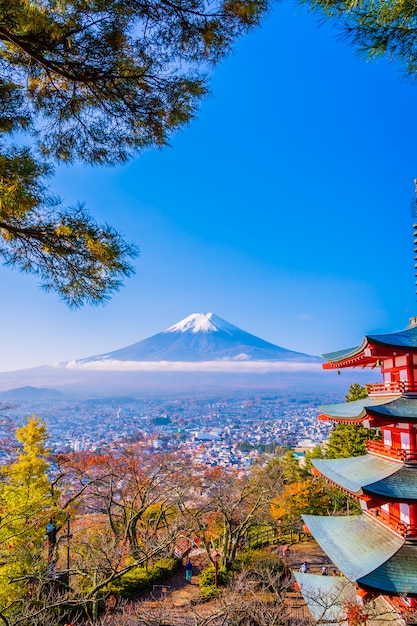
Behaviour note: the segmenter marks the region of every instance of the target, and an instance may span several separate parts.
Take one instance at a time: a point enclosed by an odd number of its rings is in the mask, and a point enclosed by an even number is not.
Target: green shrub
[[[133,569],[108,585],[104,592],[113,594],[120,598],[124,598],[129,599],[144,591],[151,589],[153,585],[161,582],[173,573],[178,568],[181,561],[177,559],[167,558],[155,563],[147,568],[139,567]]]
[[[213,565],[210,565],[209,567],[201,571],[199,577],[199,582],[201,589],[207,588],[211,587],[215,589],[215,569]],[[218,586],[224,586],[227,582],[229,577],[227,570],[223,567],[219,567],[218,570],[217,576]]]
[[[284,564],[280,556],[268,550],[260,549],[249,550],[239,553],[234,563],[234,569],[240,571],[244,569],[256,572],[260,572],[268,570],[278,574],[282,573],[284,569]]]
[[[221,594],[221,589],[217,588],[213,585],[211,585],[205,586],[200,588],[198,596],[201,598],[205,598],[209,599],[216,596]]]

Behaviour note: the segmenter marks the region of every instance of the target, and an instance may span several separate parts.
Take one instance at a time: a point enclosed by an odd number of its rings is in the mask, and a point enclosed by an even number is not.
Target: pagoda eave
[[[392,402],[393,398],[388,399],[380,396],[375,397],[367,397],[357,401],[328,405],[322,405],[320,408],[321,412],[319,419],[325,421],[331,421],[354,424],[362,423],[367,420],[366,427],[380,426],[381,420],[387,420],[390,424],[393,418],[389,414],[380,415],[375,411],[375,415],[371,414],[371,409],[375,406]]]
[[[375,426],[371,426],[371,420],[367,420],[367,416],[359,416],[355,418],[351,418],[331,416],[324,413],[318,415],[318,420],[323,421],[328,421],[341,423],[348,424],[360,424],[365,421],[369,421],[369,428],[373,427]],[[372,419],[372,424],[374,421]]]
[[[376,624],[384,624],[388,626],[402,626],[406,623],[400,616],[409,609],[405,603],[394,607],[388,603],[388,599],[368,588],[352,584],[345,577],[326,577],[316,574],[294,572],[297,586],[301,593],[313,619],[318,623],[330,626],[353,623],[349,619],[349,610],[358,603],[360,607],[364,605],[368,621],[363,623]]]
[[[363,486],[363,492],[373,498],[382,498],[394,502],[414,503],[417,499],[417,482],[415,479],[415,468],[401,464],[398,470],[385,477]],[[389,462],[385,461],[388,467]]]
[[[375,415],[375,417],[369,415],[359,416],[355,418],[348,418],[340,416],[330,415],[323,413],[318,415],[318,420],[323,421],[327,421],[339,423],[344,424],[350,424],[355,425],[362,424],[366,429],[379,428],[393,424],[393,419],[382,419]],[[395,420],[399,422],[402,420]]]
[[[369,416],[376,419],[383,424],[383,420],[388,420],[388,423],[393,422],[406,422],[415,421],[417,414],[417,397],[413,394],[405,394],[389,400],[385,399],[380,402],[375,402],[375,401],[367,403],[366,412]],[[323,406],[321,410],[325,410]]]
[[[376,362],[391,358],[394,354],[398,355],[408,354],[414,350],[407,349],[401,349],[397,347],[392,348],[382,345],[378,346],[374,345],[366,344],[348,354],[333,359],[329,357],[326,363],[322,364],[322,368],[326,370],[360,367],[371,367],[373,368],[381,366]],[[327,358],[325,354],[323,358]]]
[[[320,473],[327,481],[346,492],[357,497],[367,493],[367,499],[372,496],[383,497],[382,488],[379,493],[372,492],[372,485],[388,479],[392,475],[397,473],[401,469],[401,465],[392,461],[379,459],[370,455],[364,455],[355,457],[335,459],[313,459],[314,470]]]
[[[340,361],[332,362],[328,362],[321,365],[324,370],[337,370],[345,368],[356,367],[360,367],[375,366],[375,358],[367,358],[360,356],[358,357]]]
[[[369,516],[362,514],[354,516],[335,516],[325,517],[309,515],[302,515],[303,519],[313,536],[338,569],[352,582],[359,581],[391,559],[404,543],[404,538],[383,526]],[[404,592],[407,583],[404,581]]]
[[[414,543],[405,543],[401,549],[389,559],[379,567],[362,578],[356,581],[362,588],[388,595],[403,595],[410,598],[417,598],[417,545]]]
[[[356,598],[356,587],[344,578],[328,576],[326,577],[316,574],[306,574],[294,571],[294,575],[299,589],[313,618],[316,622],[330,624],[342,624],[347,622],[345,608],[350,603],[354,603]]]

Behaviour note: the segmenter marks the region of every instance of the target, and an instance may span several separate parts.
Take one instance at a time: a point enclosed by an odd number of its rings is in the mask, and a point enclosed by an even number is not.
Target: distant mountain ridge
[[[289,350],[268,342],[245,331],[212,313],[195,313],[187,317],[163,331],[136,343],[114,351],[82,359],[76,362],[81,364],[100,361],[133,361],[158,362],[162,361],[185,362],[220,361],[224,360],[237,361],[269,361],[315,363],[322,363],[322,358]]]
[[[22,401],[45,400],[47,399],[52,400],[56,399],[56,400],[64,398],[64,394],[62,392],[48,388],[40,388],[27,385],[25,386],[12,389],[0,393],[0,401],[6,400],[11,401]]]

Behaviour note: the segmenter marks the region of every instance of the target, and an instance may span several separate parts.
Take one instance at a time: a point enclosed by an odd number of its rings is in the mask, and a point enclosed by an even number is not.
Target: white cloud
[[[229,360],[236,361],[247,361],[251,359],[251,358],[248,354],[244,353],[240,353],[232,358],[233,359],[223,359],[226,361],[231,361]]]
[[[106,360],[104,361],[92,361],[86,362],[72,361],[65,363],[55,363],[54,367],[74,370],[97,371],[176,371],[193,372],[197,371],[214,372],[252,372],[256,373],[277,372],[281,371],[292,372],[306,371],[317,372],[322,370],[320,363],[308,363],[265,361],[224,361],[184,362],[179,361],[175,362],[165,361],[154,362]]]

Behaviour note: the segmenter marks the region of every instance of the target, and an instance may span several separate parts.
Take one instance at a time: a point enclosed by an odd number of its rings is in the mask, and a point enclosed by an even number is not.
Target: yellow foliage
[[[286,518],[292,521],[300,518],[302,514],[312,514],[321,513],[326,510],[329,504],[329,496],[327,492],[323,490],[322,485],[310,477],[309,479],[304,480],[286,485],[281,495],[272,501],[270,510],[272,518],[275,520]]]
[[[46,527],[52,518],[55,524],[59,523],[60,511],[57,503],[58,493],[52,491],[47,474],[48,464],[45,458],[47,434],[45,424],[33,416],[24,425],[16,430],[16,439],[22,444],[22,451],[14,462],[0,469],[4,479],[0,486],[0,560],[2,564],[0,571],[0,609],[5,604],[19,597],[26,592],[25,579],[30,576],[45,575],[47,552],[45,540]]]

